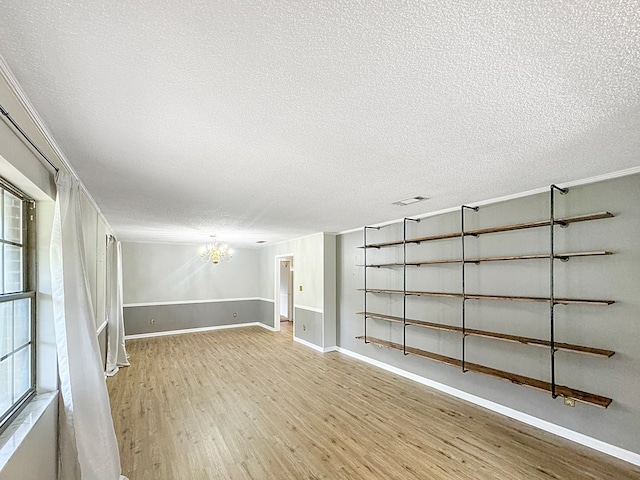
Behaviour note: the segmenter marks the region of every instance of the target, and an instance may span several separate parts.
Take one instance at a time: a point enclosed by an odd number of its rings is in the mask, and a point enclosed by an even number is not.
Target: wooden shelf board
[[[498,261],[527,260],[534,259],[550,259],[550,254],[532,254],[530,255],[500,256],[490,257],[465,258],[465,263],[476,263]],[[575,252],[555,254],[554,258],[561,260],[579,257],[610,255],[613,252],[605,251],[590,251],[588,252]],[[443,259],[441,260],[413,261],[405,263],[407,266],[436,265],[439,264],[458,264],[462,263],[462,259]],[[385,263],[381,264],[374,264],[366,265],[368,267],[402,267],[404,263]],[[357,265],[361,267],[365,265]]]
[[[550,220],[546,219],[540,221],[528,222],[503,226],[472,230],[472,231],[465,232],[465,235],[477,235],[510,231],[550,226]],[[556,218],[554,224],[563,225],[567,225],[573,223],[603,219],[607,218],[611,218],[614,216],[609,212],[599,212],[597,213],[573,216],[560,218]]]
[[[519,385],[527,386],[545,392],[551,393],[551,384],[548,382],[500,370],[469,362],[465,362],[465,366],[466,370],[510,381],[512,383]],[[564,386],[556,385],[556,393],[560,396],[571,398],[583,403],[605,408],[611,404],[612,399],[606,397],[577,390]],[[441,363],[457,367],[462,368],[461,360],[422,350],[412,347],[406,347],[407,353],[425,358]],[[403,351],[403,345],[373,337],[367,336],[367,341],[374,344],[398,350]],[[364,336],[360,336],[356,339],[364,340]]]
[[[396,294],[405,294],[411,296],[425,296],[440,297],[461,298],[464,296],[460,293],[436,292],[414,291],[409,291],[386,289],[375,289],[370,288],[366,289],[357,289],[360,291],[365,291],[369,293]],[[472,294],[466,294],[465,299],[482,300],[503,300],[529,302],[551,302],[548,297],[515,296],[499,295]],[[575,304],[600,305],[610,305],[616,302],[612,300],[571,299],[567,298],[555,298],[555,303],[564,305]]]
[[[460,232],[455,232],[451,233],[434,235],[409,239],[405,242],[401,240],[399,241],[393,241],[370,244],[359,248],[381,248],[398,245],[402,245],[404,243],[413,244],[417,244],[422,242],[440,240],[455,238],[462,236]]]
[[[499,340],[541,347],[550,347],[550,341],[546,340],[500,333],[475,329],[465,328],[465,334],[469,336],[474,336]],[[556,350],[566,351],[604,357],[611,357],[616,352],[609,350],[596,348],[561,342],[555,342],[554,345]],[[462,333],[462,327],[411,319],[406,319],[406,324],[444,331]],[[367,312],[366,314],[367,318],[374,318],[397,323],[404,323],[404,318],[390,315]],[[357,315],[365,315],[365,312],[358,312]]]
[[[465,231],[464,236],[470,236],[511,231],[550,226],[550,219],[494,227]],[[405,243],[417,244],[417,243],[461,237],[461,232],[450,233],[420,237],[403,240],[369,244],[359,248],[380,248],[398,245]],[[555,219],[554,224],[561,225],[608,218],[615,217],[611,212],[599,212],[597,213],[581,215],[559,218]]]
[[[504,256],[471,258],[465,259],[465,263],[476,263],[496,261],[524,260],[537,259],[550,259],[550,254],[533,254],[531,255],[526,255]],[[554,258],[561,260],[566,259],[581,257],[611,255],[613,252],[605,251],[589,251],[587,252],[577,252],[559,253],[554,255]]]

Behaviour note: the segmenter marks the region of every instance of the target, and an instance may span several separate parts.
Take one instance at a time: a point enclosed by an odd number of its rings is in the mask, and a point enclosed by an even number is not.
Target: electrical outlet
[[[150,320],[150,324],[153,324],[151,325],[155,324],[155,319],[153,318],[151,319]]]
[[[564,405],[567,406],[571,407],[575,407],[575,399],[570,397],[565,397],[563,398],[564,402]]]
[[[303,331],[306,331],[306,325],[303,325],[302,327]]]

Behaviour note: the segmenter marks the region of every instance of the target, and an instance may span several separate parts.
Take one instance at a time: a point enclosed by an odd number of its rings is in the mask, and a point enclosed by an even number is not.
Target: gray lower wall
[[[614,357],[603,358],[564,352],[556,354],[558,383],[614,399],[608,410],[577,403],[574,408],[564,406],[561,398],[553,400],[549,394],[490,377],[472,373],[462,374],[459,369],[400,352],[365,344],[355,337],[363,334],[363,318],[355,313],[363,310],[363,269],[362,235],[361,231],[338,236],[338,343],[341,347],[636,453],[640,453],[640,347],[640,321],[638,315],[640,308],[640,175],[635,175],[573,188],[566,196],[558,196],[555,209],[558,216],[610,211],[616,218],[574,224],[566,228],[556,227],[557,252],[608,250],[614,255],[573,259],[566,263],[555,262],[557,296],[616,300],[612,306],[556,306],[556,340],[614,350]],[[467,293],[548,296],[549,260],[508,261],[467,265]],[[467,327],[548,339],[549,325],[549,304],[500,301],[467,301]],[[467,361],[545,380],[550,380],[549,349],[473,337],[467,337]],[[484,206],[477,213],[467,212],[465,217],[468,230],[548,218],[548,193]],[[548,252],[549,228],[540,228],[466,238],[467,256],[484,256]],[[460,292],[460,264],[418,267],[407,271],[407,289]],[[461,318],[461,300],[444,298],[407,297],[407,317],[459,326]],[[407,345],[454,357],[460,357],[461,340],[458,334],[415,327],[407,327]],[[460,258],[460,238],[407,246],[408,260]],[[460,212],[424,218],[419,224],[408,224],[410,237],[460,231]],[[402,268],[368,268],[367,273],[368,288],[402,288]],[[368,294],[366,310],[402,316],[402,296]],[[402,343],[402,325],[371,319],[368,323],[368,335]],[[402,246],[367,251],[368,263],[402,261]],[[369,233],[369,242],[402,239],[402,223]]]
[[[298,307],[294,307],[294,336],[322,348],[323,344],[322,330],[323,314],[318,312]]]
[[[257,300],[257,306],[258,312],[256,317],[258,322],[262,323],[270,327],[274,328],[275,316],[275,302],[268,301],[264,300]]]
[[[107,334],[108,326],[105,326],[102,331],[98,334],[98,340],[100,355],[102,361],[103,367],[106,367],[107,344]]]
[[[273,309],[273,303],[264,300],[254,299],[247,300],[210,302],[139,306],[128,306],[124,308],[124,319],[126,335],[132,335],[153,333],[187,329],[259,322],[272,327],[274,322]]]

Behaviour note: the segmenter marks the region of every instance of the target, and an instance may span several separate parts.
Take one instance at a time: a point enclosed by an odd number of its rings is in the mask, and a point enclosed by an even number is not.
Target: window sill
[[[47,409],[57,398],[57,392],[49,392],[36,395],[17,416],[0,436],[0,472],[4,468],[13,455],[18,449],[28,434]]]

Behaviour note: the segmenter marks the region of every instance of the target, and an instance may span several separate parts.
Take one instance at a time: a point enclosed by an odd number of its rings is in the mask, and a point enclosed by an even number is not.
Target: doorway
[[[276,288],[275,297],[275,310],[274,327],[278,330],[288,330],[293,336],[294,309],[293,294],[293,255],[284,255],[280,256],[276,256],[275,269],[275,284]]]

